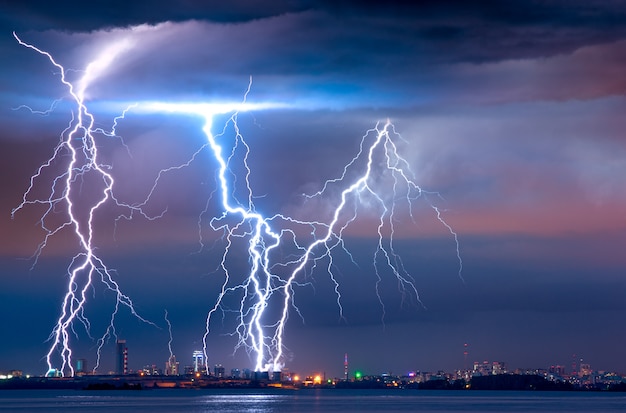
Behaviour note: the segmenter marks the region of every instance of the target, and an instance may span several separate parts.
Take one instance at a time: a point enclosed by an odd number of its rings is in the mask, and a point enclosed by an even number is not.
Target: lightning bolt
[[[172,333],[172,326],[170,321],[168,317],[168,311],[164,309],[164,318],[168,327],[168,331],[169,337],[168,344],[169,356],[168,360],[172,360],[174,355],[172,349],[173,336]]]
[[[129,296],[125,295],[113,277],[114,271],[106,266],[102,259],[94,251],[94,219],[98,210],[109,201],[113,199],[112,190],[114,183],[113,177],[108,171],[109,167],[99,162],[96,135],[105,131],[95,127],[95,120],[85,104],[85,95],[91,83],[104,73],[117,56],[129,48],[130,44],[126,39],[111,45],[86,67],[79,79],[73,82],[68,77],[68,71],[53,58],[51,54],[23,41],[14,31],[13,35],[19,44],[44,56],[59,72],[61,83],[66,86],[70,100],[75,106],[70,122],[60,135],[60,140],[52,155],[30,178],[30,184],[23,196],[22,201],[12,212],[12,216],[29,205],[43,205],[46,209],[39,221],[40,226],[44,232],[44,237],[33,255],[35,265],[51,238],[65,230],[70,230],[77,239],[80,250],[72,259],[67,269],[67,288],[63,298],[59,317],[49,337],[51,345],[46,357],[49,371],[57,366],[62,374],[75,374],[72,362],[71,336],[77,336],[74,325],[80,322],[91,338],[91,325],[85,314],[88,292],[95,288],[97,280],[115,295],[115,304],[109,327],[98,341],[98,358],[95,368],[99,365],[101,348],[110,336],[115,334],[114,322],[121,305],[143,322],[154,324],[137,314]],[[33,195],[37,180],[43,179],[44,172],[56,163],[61,163],[69,155],[66,170],[54,178],[47,198],[38,198]],[[82,188],[86,182],[97,193],[91,197]],[[57,100],[49,110],[41,113],[45,115],[55,108]],[[62,222],[58,224],[54,222],[60,216]]]
[[[126,42],[110,50],[106,58],[89,65],[76,87],[66,79],[65,70],[47,53],[22,41],[14,34],[19,43],[44,55],[60,70],[62,83],[67,86],[77,109],[52,158],[35,173],[20,205],[14,212],[30,204],[43,204],[49,207],[40,222],[46,234],[37,255],[52,236],[67,227],[73,228],[83,251],[74,257],[68,269],[69,281],[60,317],[51,337],[53,343],[47,360],[60,348],[63,369],[71,364],[70,334],[74,322],[79,321],[89,330],[89,323],[84,314],[86,292],[93,284],[92,276],[97,273],[106,287],[117,293],[117,300],[109,328],[99,342],[99,350],[110,335],[115,335],[114,320],[120,305],[126,306],[141,320],[147,322],[135,312],[131,299],[122,294],[110,271],[93,252],[93,214],[109,200],[130,210],[129,220],[136,211],[151,220],[143,211],[163,174],[190,165],[202,151],[208,150],[217,163],[216,180],[220,211],[209,220],[210,229],[222,235],[224,246],[219,266],[223,279],[215,300],[207,314],[203,341],[204,357],[208,361],[209,341],[216,315],[234,313],[238,321],[233,333],[237,340],[235,351],[242,348],[253,356],[255,371],[280,371],[285,363],[285,331],[291,310],[303,317],[295,302],[295,288],[310,284],[309,276],[321,266],[333,285],[340,318],[344,318],[341,288],[335,262],[337,254],[344,254],[356,264],[345,243],[346,235],[360,218],[374,216],[377,244],[371,264],[376,277],[376,292],[384,322],[385,304],[378,286],[390,272],[397,282],[402,301],[413,301],[423,305],[414,279],[406,268],[394,245],[399,217],[405,209],[413,220],[414,205],[418,199],[425,199],[439,221],[454,238],[461,276],[462,264],[457,234],[443,218],[442,210],[430,201],[439,194],[423,190],[415,181],[409,164],[397,148],[402,139],[390,121],[379,123],[363,135],[358,152],[345,166],[339,177],[325,181],[318,192],[302,196],[306,202],[319,198],[329,205],[329,213],[318,219],[293,217],[279,213],[265,214],[256,208],[250,178],[253,172],[248,163],[251,149],[238,128],[238,116],[242,112],[288,107],[278,103],[249,103],[250,82],[241,102],[225,103],[141,102],[131,109],[138,112],[184,114],[203,118],[206,142],[186,163],[161,170],[144,201],[133,205],[124,204],[113,196],[113,178],[98,161],[94,133],[114,137],[118,118],[109,134],[94,128],[94,120],[85,107],[84,95],[89,85],[114,59],[113,50],[119,53],[129,47]],[[102,182],[101,196],[87,208],[88,219],[82,221],[76,217],[72,200],[75,181],[89,173],[95,173]],[[36,179],[64,149],[73,154],[67,171],[55,179],[48,200],[30,200],[29,195]],[[63,204],[69,220],[50,230],[45,223],[57,204]],[[249,264],[245,274],[233,273],[230,268],[239,247],[244,246]],[[229,115],[219,134],[214,132],[214,121],[218,115]],[[238,305],[234,308],[227,304],[227,297],[236,296]]]
[[[238,323],[235,334],[239,338],[235,349],[244,348],[254,356],[255,371],[280,371],[284,363],[284,335],[290,309],[299,312],[294,300],[294,287],[306,284],[305,278],[323,259],[327,260],[326,271],[334,286],[340,317],[343,318],[340,285],[333,270],[335,249],[343,250],[352,259],[344,244],[344,234],[358,218],[359,208],[379,210],[377,229],[378,243],[373,260],[374,271],[379,281],[376,288],[384,319],[384,304],[377,286],[382,280],[382,267],[388,268],[397,280],[403,300],[412,297],[421,304],[415,281],[405,268],[401,258],[394,249],[395,223],[399,198],[405,201],[412,219],[414,201],[420,198],[439,194],[425,191],[415,183],[408,162],[398,153],[396,141],[401,139],[390,121],[378,125],[363,136],[359,152],[345,167],[340,177],[326,181],[319,192],[304,197],[310,199],[324,195],[333,186],[341,187],[339,199],[328,221],[314,221],[278,214],[267,216],[257,210],[249,179],[251,172],[248,162],[250,148],[237,126],[238,114],[243,111],[272,108],[274,105],[246,104],[249,86],[242,103],[221,105],[163,103],[149,103],[142,110],[190,114],[204,117],[204,130],[210,151],[219,165],[217,181],[222,213],[210,220],[210,228],[224,234],[225,247],[220,263],[220,269],[224,277],[217,299],[208,312],[203,340],[205,359],[208,359],[208,340],[215,313],[237,312]],[[245,239],[250,269],[242,282],[229,271],[229,257],[238,239]],[[462,266],[457,235],[443,218],[441,209],[429,202],[437,218],[454,237],[460,273]],[[213,134],[213,121],[216,115],[234,112],[220,133]],[[295,247],[296,258],[282,261],[278,258],[280,248]],[[225,303],[225,298],[233,293],[239,297],[239,308],[231,309]],[[277,301],[281,309],[279,317],[273,319],[267,308]],[[243,189],[235,187],[235,170],[243,170]],[[226,147],[225,133],[228,127],[234,136],[230,147]],[[308,241],[297,241],[304,227],[310,236]],[[390,189],[381,184],[381,175],[386,175],[385,184],[391,183]]]

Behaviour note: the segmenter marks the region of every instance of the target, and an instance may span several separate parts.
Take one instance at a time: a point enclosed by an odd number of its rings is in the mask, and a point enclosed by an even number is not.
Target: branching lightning
[[[59,318],[49,337],[51,343],[46,359],[49,371],[58,369],[62,374],[74,374],[70,338],[75,334],[75,323],[81,323],[89,335],[91,326],[85,315],[88,292],[98,280],[115,295],[115,306],[109,327],[98,341],[98,352],[97,369],[101,349],[111,334],[115,335],[114,321],[121,305],[142,321],[153,324],[136,313],[131,298],[122,292],[113,275],[113,270],[108,268],[95,252],[94,243],[94,219],[97,212],[103,205],[112,199],[113,176],[107,171],[108,167],[100,163],[95,135],[103,131],[96,128],[94,120],[85,103],[85,93],[91,82],[111,64],[116,55],[129,46],[126,42],[115,44],[103,51],[97,59],[90,63],[76,82],[71,82],[64,67],[55,61],[51,54],[23,41],[13,32],[18,44],[33,50],[47,58],[58,70],[62,84],[67,87],[69,98],[75,107],[71,120],[60,136],[60,140],[51,158],[40,167],[31,177],[29,186],[23,196],[22,201],[12,212],[12,217],[28,205],[42,205],[47,208],[39,221],[45,237],[34,253],[34,266],[52,237],[67,229],[72,231],[79,243],[80,251],[72,259],[68,267],[67,289],[63,298]],[[54,178],[48,197],[43,199],[31,197],[37,180],[43,176],[44,171],[69,154],[70,159],[65,170]],[[80,196],[83,182],[89,182],[98,193],[92,198]],[[50,223],[58,211],[63,211],[65,218],[61,224]],[[56,100],[50,110],[55,109]]]
[[[402,300],[421,302],[416,283],[393,246],[398,218],[405,210],[413,220],[414,202],[424,198],[437,218],[454,239],[461,274],[462,264],[457,234],[443,218],[441,209],[429,201],[438,194],[424,191],[415,181],[408,162],[400,154],[397,145],[401,138],[390,121],[379,123],[362,137],[358,153],[347,163],[338,177],[325,181],[318,192],[302,196],[306,203],[323,198],[329,209],[325,217],[314,219],[290,216],[281,213],[265,214],[256,208],[250,177],[254,174],[248,163],[250,149],[237,124],[240,112],[273,109],[286,106],[274,103],[247,103],[250,84],[241,103],[202,103],[142,102],[129,109],[139,112],[184,114],[203,118],[206,143],[184,164],[161,170],[143,203],[129,205],[119,201],[113,194],[114,177],[99,162],[95,135],[115,136],[115,127],[127,112],[118,117],[110,133],[94,127],[94,119],[87,109],[83,95],[89,85],[115,58],[114,52],[130,47],[126,43],[108,51],[107,57],[90,64],[76,85],[68,80],[64,68],[47,53],[22,41],[14,34],[19,43],[47,57],[60,72],[62,81],[76,106],[76,111],[51,159],[34,174],[21,203],[13,213],[31,204],[42,204],[48,207],[40,222],[45,232],[44,240],[36,252],[37,257],[51,237],[66,228],[71,228],[79,239],[82,251],[74,257],[68,269],[69,281],[58,322],[51,335],[52,345],[47,357],[49,366],[53,365],[52,357],[59,353],[63,372],[68,368],[72,374],[70,337],[74,324],[78,321],[89,331],[89,322],[84,315],[87,290],[93,287],[95,273],[102,283],[118,295],[110,326],[98,342],[99,350],[110,335],[115,334],[114,320],[120,305],[125,306],[142,321],[148,322],[137,314],[129,297],[123,294],[108,268],[93,252],[93,217],[97,210],[108,201],[128,209],[127,219],[137,212],[149,219],[158,218],[144,213],[143,208],[149,202],[162,174],[188,166],[203,151],[208,151],[217,163],[216,190],[221,212],[209,220],[210,229],[223,235],[224,246],[219,266],[223,279],[215,302],[209,306],[203,338],[205,360],[208,359],[211,333],[217,314],[236,313],[237,324],[233,334],[237,340],[236,349],[244,349],[252,356],[255,371],[280,371],[285,363],[285,331],[291,310],[302,316],[294,300],[297,287],[307,284],[312,271],[323,271],[333,284],[340,318],[344,318],[341,287],[335,266],[336,254],[343,254],[355,262],[345,243],[346,235],[361,217],[374,218],[377,243],[371,264],[377,280],[376,289],[384,321],[386,305],[378,288],[384,277],[390,274],[396,279]],[[72,154],[67,170],[53,182],[49,197],[42,200],[29,198],[34,183],[63,150]],[[97,200],[83,209],[87,211],[87,219],[80,219],[73,199],[77,181],[89,174],[96,175],[102,183]],[[229,265],[239,245],[244,245],[248,262],[245,275],[233,272]],[[68,217],[67,221],[50,229],[46,221],[57,205],[63,205]],[[229,115],[220,133],[213,132],[216,115]],[[228,304],[228,297],[236,297],[237,307]],[[171,353],[171,328],[166,312],[165,317],[170,329],[170,357]],[[228,132],[234,137],[225,139]]]
[[[203,129],[212,153],[219,165],[218,185],[223,213],[210,221],[211,229],[225,232],[225,246],[220,265],[224,278],[219,294],[206,319],[206,330],[203,341],[206,358],[212,319],[215,313],[232,311],[223,301],[230,294],[237,294],[239,299],[237,335],[238,341],[236,348],[243,347],[253,354],[256,371],[280,371],[284,363],[284,333],[290,309],[298,310],[294,300],[294,286],[299,285],[307,272],[326,259],[326,271],[335,287],[336,303],[343,318],[340,287],[333,270],[334,250],[338,248],[353,258],[344,247],[344,234],[357,218],[360,206],[378,211],[377,226],[378,245],[372,262],[378,280],[382,279],[381,265],[388,269],[397,280],[403,299],[412,297],[421,303],[414,280],[405,268],[393,245],[396,228],[394,223],[399,198],[405,201],[411,215],[414,201],[426,194],[439,195],[426,192],[412,180],[412,173],[407,162],[398,152],[395,140],[400,139],[390,121],[378,125],[363,136],[358,154],[346,165],[340,177],[326,181],[319,192],[304,196],[309,199],[322,196],[333,186],[341,188],[338,202],[333,208],[328,221],[312,221],[279,214],[265,216],[256,209],[249,179],[251,172],[248,162],[250,148],[241,134],[237,125],[238,113],[252,108],[245,101],[239,105],[199,105],[164,103],[153,103],[144,109],[149,110],[196,114],[204,118],[205,124]],[[242,283],[233,277],[227,263],[234,241],[239,238],[246,238],[249,269]],[[235,111],[227,123],[233,127],[235,137],[233,147],[225,148],[218,140],[221,135],[213,135],[213,119],[215,115]],[[238,159],[240,163],[239,169],[244,171],[244,194],[237,193],[233,183],[226,177],[237,168],[233,163]],[[441,211],[436,205],[430,204],[437,218],[454,237],[459,265],[459,274],[462,266],[457,235],[443,219]],[[296,258],[285,261],[278,260],[278,250],[285,248],[287,243],[298,252]],[[281,310],[277,319],[267,310],[274,301],[279,301]],[[309,235],[308,244],[298,241],[301,228],[306,228]],[[383,174],[390,188],[378,182]],[[384,303],[377,289],[377,295],[384,314]],[[255,109],[273,107],[256,104]]]

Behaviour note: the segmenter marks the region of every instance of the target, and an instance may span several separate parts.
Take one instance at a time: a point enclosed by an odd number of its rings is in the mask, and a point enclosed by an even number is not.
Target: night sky
[[[128,47],[85,93],[101,127],[109,128],[128,103],[143,101],[241,101],[252,75],[250,102],[281,102],[289,107],[239,114],[239,125],[250,146],[251,183],[259,211],[299,216],[324,210],[328,205],[304,202],[302,194],[318,191],[326,180],[337,177],[359,149],[360,138],[379,121],[391,120],[405,141],[401,148],[420,186],[441,195],[431,197],[457,235],[464,267],[460,278],[454,239],[424,199],[416,204],[416,222],[401,226],[394,243],[419,291],[421,302],[402,300],[395,279],[386,277],[380,288],[386,313],[377,300],[371,261],[377,236],[367,217],[345,237],[359,265],[352,264],[344,253],[335,263],[343,297],[345,321],[340,319],[333,284],[320,268],[308,275],[309,286],[298,288],[296,301],[304,320],[292,312],[286,330],[287,368],[299,372],[325,371],[329,376],[342,376],[344,352],[349,354],[351,368],[373,373],[464,368],[463,345],[469,343],[468,365],[475,361],[504,361],[509,368],[539,368],[583,359],[595,369],[626,372],[626,305],[626,1],[416,1],[410,2],[182,1],[174,7],[166,2],[95,1],[90,3],[29,1],[0,3],[0,175],[3,181],[0,196],[0,370],[21,369],[34,375],[46,372],[47,339],[59,313],[69,265],[78,245],[71,232],[63,230],[51,238],[34,266],[33,255],[45,236],[38,221],[46,208],[30,204],[11,218],[38,167],[51,157],[73,109],[56,70],[45,57],[18,44],[12,34],[51,53],[64,67],[81,70],[108,45],[124,39]],[[118,336],[127,340],[131,369],[154,363],[162,368],[169,354],[165,309],[173,328],[172,348],[181,364],[190,364],[192,351],[201,347],[206,315],[220,290],[220,236],[209,229],[207,216],[197,224],[215,189],[215,161],[205,151],[187,168],[170,172],[160,181],[145,211],[163,217],[153,222],[140,216],[116,221],[121,211],[108,203],[96,217],[96,249],[140,314],[159,327],[146,325],[121,308],[116,325]],[[116,180],[116,196],[130,203],[144,199],[160,170],[186,162],[204,142],[201,119],[188,115],[131,113],[117,127],[119,138],[101,138],[102,153]],[[78,323],[74,340],[75,356],[95,363],[96,344],[112,313],[111,295],[99,286],[90,292],[91,335]],[[209,363],[244,369],[253,364],[242,349],[234,353],[233,322],[228,315],[216,326],[209,345]],[[59,160],[36,182],[35,193],[42,198],[62,164]],[[104,347],[101,373],[113,369],[114,341]],[[62,98],[47,117],[19,107],[43,111]],[[234,268],[245,268],[245,255]]]

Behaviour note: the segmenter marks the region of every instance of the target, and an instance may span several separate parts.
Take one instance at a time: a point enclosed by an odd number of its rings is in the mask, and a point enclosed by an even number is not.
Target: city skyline
[[[300,216],[330,207],[320,202],[304,202],[301,194],[318,192],[327,180],[336,178],[355,155],[365,132],[390,119],[416,182],[430,193],[445,226],[426,202],[417,207],[414,218],[398,224],[394,245],[420,296],[404,295],[390,277],[378,281],[370,260],[378,239],[371,217],[345,235],[351,253],[334,260],[335,279],[324,278],[320,269],[306,273],[295,299],[302,315],[292,311],[285,329],[285,366],[298,371],[321,365],[342,377],[344,353],[363,363],[363,370],[398,369],[406,362],[430,370],[447,370],[463,364],[463,343],[478,360],[509,360],[510,365],[532,367],[566,363],[575,354],[602,370],[626,371],[623,299],[626,293],[626,219],[626,130],[623,70],[626,53],[626,3],[599,4],[544,2],[424,2],[381,5],[347,2],[342,6],[306,1],[260,7],[244,4],[210,7],[190,3],[175,9],[140,5],[129,11],[120,3],[113,14],[97,7],[79,11],[71,1],[55,6],[2,5],[0,48],[5,56],[0,92],[0,173],[5,183],[0,198],[0,299],[11,310],[0,326],[12,339],[0,343],[0,369],[45,370],[46,341],[56,322],[76,241],[67,233],[56,234],[37,261],[32,258],[43,238],[37,227],[43,209],[33,204],[12,216],[39,165],[49,159],[73,112],[57,71],[44,57],[20,45],[10,33],[51,53],[69,69],[81,69],[115,41],[128,38],[133,51],[83,91],[97,114],[98,127],[108,130],[126,104],[136,101],[241,102],[252,75],[248,102],[277,102],[292,106],[241,113],[237,121],[250,147],[251,182],[258,211]],[[128,358],[144,364],[201,349],[207,313],[213,308],[222,282],[217,272],[222,255],[216,248],[221,236],[198,224],[216,188],[215,161],[205,154],[188,167],[163,177],[147,210],[157,221],[138,216],[118,221],[121,210],[108,207],[98,216],[95,246],[146,324],[121,308],[114,330],[102,347],[103,366],[115,366],[117,338],[133,343]],[[138,203],[162,169],[188,162],[203,143],[202,120],[179,114],[132,113],[116,124],[119,137],[99,140],[122,198]],[[101,334],[111,317],[110,293],[90,288],[89,329],[79,323],[71,332],[74,357],[93,363]],[[243,368],[256,364],[231,334],[238,326],[229,316],[237,302],[225,300],[207,348],[208,362]],[[233,258],[235,272],[242,272],[246,258],[241,252]],[[39,111],[54,107],[48,116],[29,112],[22,104]],[[456,234],[462,260],[462,274],[456,252]],[[216,126],[228,119],[227,115],[215,119]],[[343,294],[339,307],[335,290]]]
[[[214,379],[223,379],[264,380],[299,383],[307,386],[306,381],[311,381],[309,385],[332,383],[343,381],[376,380],[382,378],[401,378],[421,382],[431,380],[445,379],[451,381],[462,378],[467,382],[475,376],[516,375],[538,375],[555,382],[568,382],[577,386],[595,385],[595,376],[602,382],[606,381],[615,384],[626,380],[624,373],[616,370],[598,370],[581,358],[573,354],[569,364],[555,364],[547,366],[510,366],[505,360],[491,361],[487,360],[468,362],[469,346],[466,342],[463,347],[464,362],[462,367],[458,366],[451,371],[439,369],[430,371],[421,369],[417,366],[407,366],[399,371],[384,369],[380,371],[370,371],[363,369],[360,362],[354,367],[349,362],[348,353],[344,354],[341,375],[335,373],[340,370],[335,368],[328,371],[324,368],[318,368],[307,371],[293,370],[285,366],[284,370],[276,373],[255,371],[246,367],[226,366],[217,362],[213,365],[205,363],[203,351],[195,349],[189,357],[183,357],[183,363],[178,362],[175,354],[171,354],[167,361],[162,366],[157,363],[147,364],[138,367],[128,362],[128,348],[123,338],[116,341],[116,365],[114,370],[104,371],[95,371],[90,369],[88,360],[80,358],[76,360],[76,376],[96,376],[100,377],[113,376],[145,377],[154,376],[165,376],[210,377]],[[31,374],[20,369],[0,370],[0,379],[39,377],[63,377],[59,370],[50,370],[44,375]]]

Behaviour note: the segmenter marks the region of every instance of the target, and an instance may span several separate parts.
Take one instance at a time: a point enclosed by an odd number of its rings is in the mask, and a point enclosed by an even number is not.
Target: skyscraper
[[[176,361],[176,359],[175,355],[171,355],[171,356],[166,363],[165,374],[168,375],[179,375],[179,362]]]
[[[86,359],[82,358],[78,358],[76,362],[76,374],[79,375],[83,375],[87,373],[87,363]]]
[[[115,372],[119,375],[124,375],[128,373],[128,350],[126,346],[126,340],[118,339],[116,343],[116,367]]]
[[[194,372],[196,373],[200,372],[200,373],[204,372],[205,368],[204,352],[197,350],[193,352],[193,360]]]

